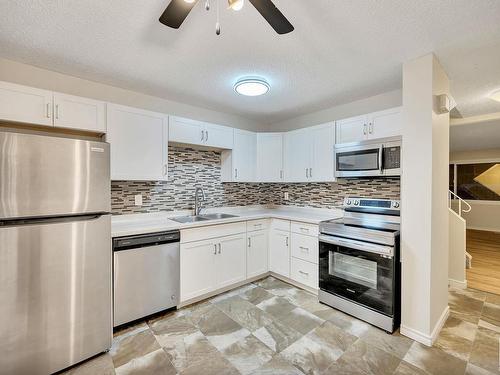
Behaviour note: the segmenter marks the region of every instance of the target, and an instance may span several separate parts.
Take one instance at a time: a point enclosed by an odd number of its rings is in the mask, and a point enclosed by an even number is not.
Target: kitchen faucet
[[[199,215],[201,211],[202,207],[201,206],[201,202],[205,202],[206,198],[204,191],[201,187],[196,187],[195,194],[195,205],[194,207],[195,215]],[[201,191],[201,201],[200,203],[199,194]]]

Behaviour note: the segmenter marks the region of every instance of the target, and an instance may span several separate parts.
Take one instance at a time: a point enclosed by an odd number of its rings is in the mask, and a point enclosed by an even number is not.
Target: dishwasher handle
[[[177,242],[180,242],[180,231],[169,231],[167,232],[149,233],[149,234],[126,236],[113,238],[113,251],[119,251],[150,246],[154,246],[159,245]]]

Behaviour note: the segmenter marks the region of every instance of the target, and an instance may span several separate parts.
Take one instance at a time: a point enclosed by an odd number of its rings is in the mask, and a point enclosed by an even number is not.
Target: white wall
[[[364,114],[377,111],[400,106],[402,102],[402,94],[401,90],[396,90],[373,96],[349,103],[336,106],[323,110],[304,115],[281,122],[269,125],[270,131],[284,131],[307,127],[327,122]]]
[[[434,95],[445,93],[449,93],[448,80],[434,55],[430,54],[403,64],[403,134],[402,157],[403,173],[401,182],[402,215],[401,238],[402,278],[402,313],[401,332],[425,344],[431,344],[439,331],[448,310],[448,272],[448,209],[447,204],[449,141],[449,114],[439,115],[434,112]]]
[[[144,94],[71,76],[5,59],[0,59],[0,80],[31,86],[44,89],[116,103],[169,114],[187,117],[198,120],[211,122],[249,130],[267,130],[268,126],[240,116],[215,111]]]
[[[494,202],[469,200],[468,202],[472,208],[471,212],[462,214],[465,219],[468,229],[476,229],[480,230],[500,232],[500,201]],[[471,162],[489,162],[496,161],[500,162],[500,149],[488,149],[484,150],[450,152],[450,163]]]

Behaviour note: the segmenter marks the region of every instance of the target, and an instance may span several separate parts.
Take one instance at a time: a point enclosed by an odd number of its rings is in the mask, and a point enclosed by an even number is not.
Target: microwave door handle
[[[378,160],[379,166],[379,171],[382,176],[383,173],[383,150],[384,146],[382,145],[380,145],[379,148]]]

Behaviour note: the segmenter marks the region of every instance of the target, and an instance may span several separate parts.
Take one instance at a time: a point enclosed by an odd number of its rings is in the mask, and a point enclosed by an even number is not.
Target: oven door
[[[394,248],[389,246],[380,245],[331,236],[321,235],[319,246],[319,286],[321,290],[347,299],[386,315],[392,316],[394,312],[395,279]]]
[[[342,147],[337,148],[335,155],[336,163],[335,161],[336,168],[335,173],[337,177],[352,177],[375,176],[383,175],[382,163],[383,147],[380,143],[360,146]]]

